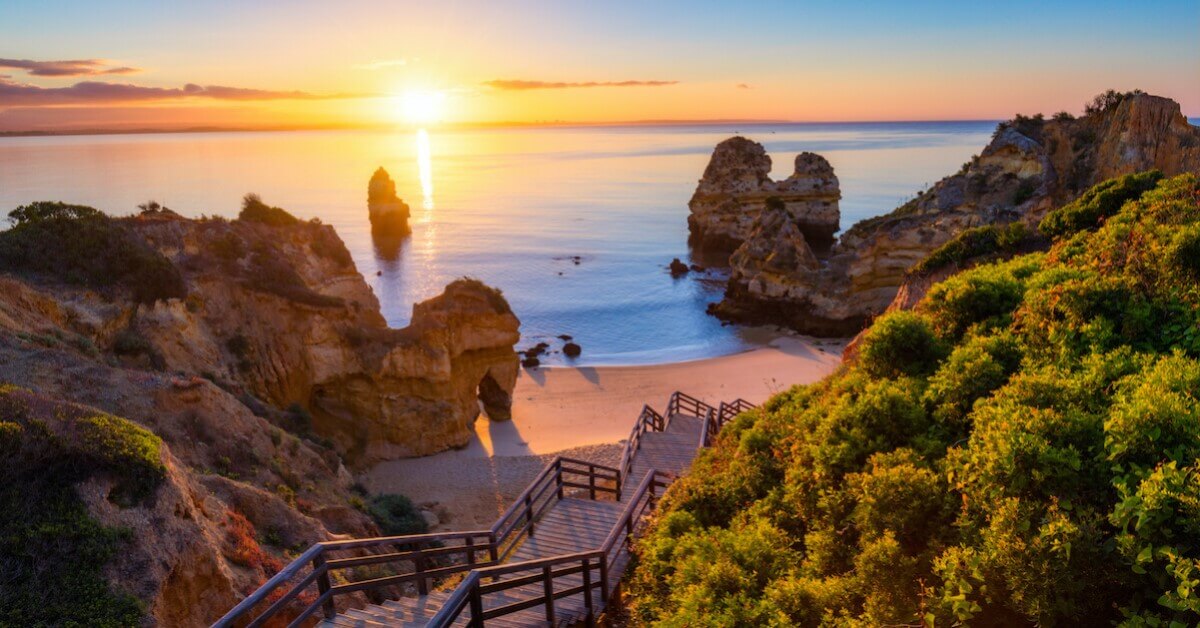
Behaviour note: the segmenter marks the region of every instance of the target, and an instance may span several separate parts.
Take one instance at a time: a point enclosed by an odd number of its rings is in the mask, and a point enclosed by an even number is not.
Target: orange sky
[[[1001,7],[948,2],[872,3],[765,2],[754,6],[706,1],[578,3],[531,0],[438,2],[216,2],[185,6],[135,1],[104,4],[68,0],[0,7],[0,130],[127,128],[370,126],[428,123],[405,115],[404,94],[436,94],[439,123],[605,122],[647,120],[762,119],[808,121],[999,119],[1018,113],[1078,111],[1090,96],[1105,89],[1140,89],[1177,99],[1188,115],[1200,115],[1200,5],[1189,1],[1166,2],[1153,8],[1118,2],[1007,3]]]

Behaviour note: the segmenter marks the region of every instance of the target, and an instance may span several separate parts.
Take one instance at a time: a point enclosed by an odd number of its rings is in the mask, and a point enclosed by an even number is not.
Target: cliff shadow
[[[596,368],[592,367],[576,367],[576,371],[586,380],[591,383],[598,386],[600,385],[600,375]]]
[[[501,456],[530,456],[535,454],[528,443],[522,436],[519,429],[513,421],[489,421],[487,428],[488,435],[491,445],[491,453],[492,457]]]

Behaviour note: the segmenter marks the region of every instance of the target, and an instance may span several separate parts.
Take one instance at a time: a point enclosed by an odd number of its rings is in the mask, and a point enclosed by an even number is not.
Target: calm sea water
[[[412,304],[435,295],[453,278],[472,275],[502,289],[522,322],[523,346],[545,339],[556,349],[558,334],[571,334],[584,348],[577,364],[640,364],[693,359],[736,352],[761,342],[762,334],[722,324],[705,314],[706,305],[721,298],[720,272],[673,280],[664,268],[674,256],[688,260],[686,204],[715,144],[737,132],[763,143],[773,158],[775,178],[787,176],[798,151],[816,151],[828,157],[842,183],[842,226],[889,211],[921,189],[952,172],[986,144],[995,122],[911,123],[588,127],[384,132],[350,131],[123,135],[0,139],[0,211],[36,200],[59,200],[90,205],[114,214],[133,213],[137,204],[153,198],[188,216],[214,214],[235,217],[242,195],[251,191],[303,218],[319,217],[336,228],[378,296],[390,325],[408,324]],[[413,234],[395,251],[379,251],[372,243],[366,209],[366,182],[379,165],[391,172],[400,194],[413,209]]]

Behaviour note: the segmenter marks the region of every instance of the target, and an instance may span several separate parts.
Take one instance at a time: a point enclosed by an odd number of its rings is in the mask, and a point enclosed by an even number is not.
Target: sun
[[[437,91],[430,91],[421,90],[405,92],[399,99],[400,112],[406,122],[419,125],[430,124],[437,122],[442,118],[444,111],[445,94]]]

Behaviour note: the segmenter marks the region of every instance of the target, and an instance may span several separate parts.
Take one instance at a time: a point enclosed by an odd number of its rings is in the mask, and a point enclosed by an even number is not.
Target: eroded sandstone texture
[[[770,178],[771,161],[761,144],[739,136],[728,139],[718,144],[689,204],[690,214],[688,219],[691,241],[703,249],[730,252],[745,241],[752,231],[755,219],[769,198],[779,198],[790,219],[805,236],[814,249],[827,248],[839,227],[839,184],[831,166],[822,156],[805,152],[797,156],[793,175],[776,182]]]
[[[909,268],[966,228],[1021,221],[1034,228],[1047,211],[1073,199],[1093,185],[1110,177],[1156,168],[1168,175],[1200,171],[1200,130],[1190,125],[1173,100],[1141,94],[1127,97],[1117,105],[1078,119],[1043,121],[1039,118],[1019,118],[1001,125],[988,146],[957,173],[946,178],[890,214],[860,222],[841,235],[827,258],[815,266],[789,225],[798,226],[810,249],[816,249],[798,219],[787,220],[783,215],[759,217],[756,209],[747,210],[745,218],[723,220],[722,225],[746,224],[749,236],[731,258],[731,276],[724,300],[711,309],[717,316],[742,322],[783,324],[816,335],[851,335],[887,307],[897,295]],[[765,157],[745,140],[734,138],[719,145],[721,171],[731,173],[725,187],[752,188]],[[720,148],[733,141],[737,150]]]

